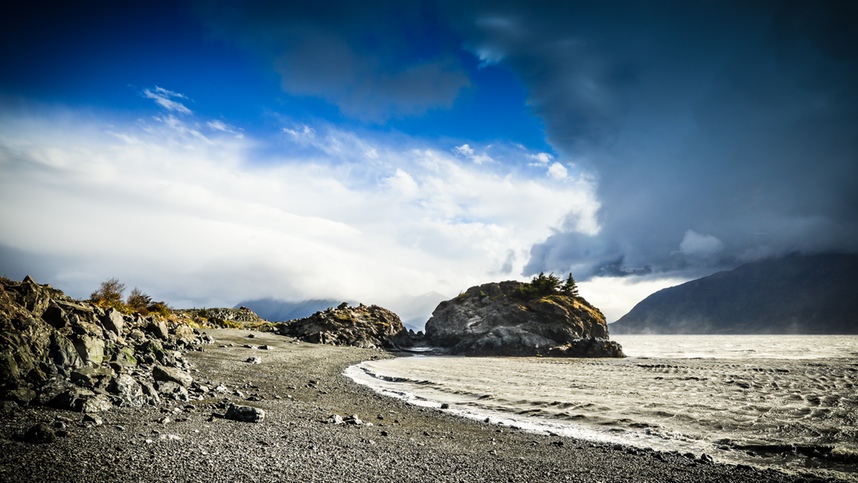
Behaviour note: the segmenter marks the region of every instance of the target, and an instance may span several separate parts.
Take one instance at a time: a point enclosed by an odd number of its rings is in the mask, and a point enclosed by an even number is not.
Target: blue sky
[[[377,303],[407,312],[411,298],[430,293],[452,296],[474,284],[503,279],[526,279],[539,271],[576,274],[584,295],[614,320],[654,290],[747,261],[789,252],[858,251],[858,104],[855,5],[849,2],[568,2],[559,6],[521,2],[197,2],[26,2],[3,20],[0,85],[0,273],[17,279],[28,273],[82,298],[110,276],[178,306],[231,305],[246,298],[329,298]]]

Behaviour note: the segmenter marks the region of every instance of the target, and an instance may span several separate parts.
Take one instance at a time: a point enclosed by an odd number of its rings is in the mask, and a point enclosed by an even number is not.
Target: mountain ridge
[[[612,334],[638,334],[643,333],[686,334],[858,334],[858,299],[855,295],[858,284],[858,254],[832,253],[811,255],[794,253],[780,258],[772,258],[750,263],[656,292],[639,303],[628,313],[609,326]]]

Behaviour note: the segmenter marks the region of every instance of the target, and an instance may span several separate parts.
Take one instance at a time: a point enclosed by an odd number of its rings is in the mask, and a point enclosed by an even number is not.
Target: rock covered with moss
[[[394,348],[409,347],[412,342],[399,316],[387,309],[375,305],[367,306],[363,304],[351,308],[346,302],[337,307],[317,312],[308,317],[284,322],[280,329],[280,334],[295,337],[306,342],[336,345],[346,345],[367,348]]]
[[[182,355],[184,351],[199,348],[200,343],[212,341],[189,326],[154,315],[124,314],[114,309],[104,309],[92,303],[75,300],[49,285],[40,285],[27,276],[21,283],[0,277],[0,398],[21,405],[35,404],[86,412],[106,410],[115,405],[157,404],[162,398],[187,399],[192,379],[189,365]],[[184,374],[183,383],[169,383],[159,378],[158,373]]]
[[[574,291],[533,289],[537,279],[531,284],[514,281],[484,284],[470,288],[455,298],[439,304],[426,326],[426,338],[431,345],[448,349],[453,354],[492,356],[526,356],[543,355],[561,357],[624,357],[621,346],[614,341],[610,341],[605,316]]]

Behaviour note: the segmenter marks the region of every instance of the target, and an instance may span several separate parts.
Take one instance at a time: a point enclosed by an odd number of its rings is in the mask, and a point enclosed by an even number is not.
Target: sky
[[[357,2],[212,2],[19,2],[0,22],[0,274],[17,280],[28,274],[82,299],[112,276],[176,307],[230,306],[252,298],[351,300],[405,311],[415,296],[451,297],[478,283],[528,279],[540,272],[576,276],[581,294],[615,321],[651,292],[750,261],[796,252],[858,252],[858,3],[841,1]]]

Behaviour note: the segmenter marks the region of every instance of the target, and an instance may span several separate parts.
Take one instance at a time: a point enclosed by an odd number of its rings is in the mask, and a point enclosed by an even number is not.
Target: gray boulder
[[[224,417],[227,419],[244,422],[252,422],[256,423],[264,421],[265,416],[265,412],[261,409],[248,406],[231,405],[228,409]]]
[[[98,365],[104,362],[105,352],[105,340],[99,337],[84,334],[80,335],[75,334],[72,340],[74,346],[83,362],[89,364]]]
[[[168,329],[166,325],[163,320],[157,319],[151,319],[148,323],[145,328],[146,332],[150,333],[155,336],[163,340],[169,340],[169,333]]]
[[[188,373],[176,368],[157,365],[152,369],[152,375],[155,381],[170,382],[174,382],[186,388],[190,386],[193,382],[193,377]]]
[[[131,376],[127,374],[121,374],[112,378],[108,386],[108,391],[118,396],[123,403],[134,406],[139,406],[145,403],[145,398],[141,385]]]
[[[123,316],[120,312],[112,308],[111,307],[104,315],[100,317],[101,322],[104,328],[114,333],[119,336],[123,336],[123,330],[125,325]]]

